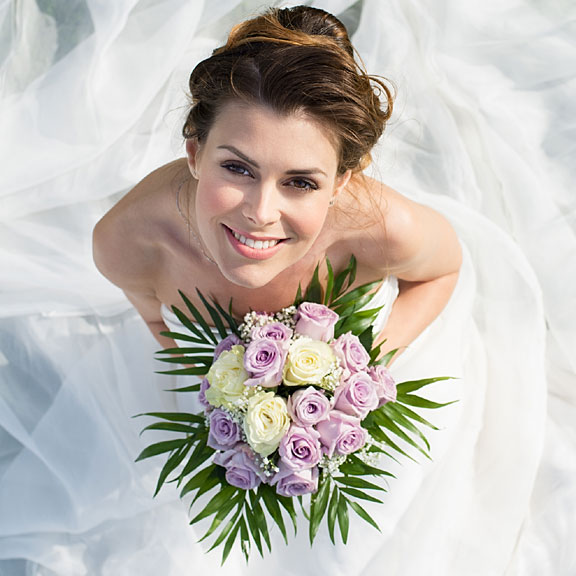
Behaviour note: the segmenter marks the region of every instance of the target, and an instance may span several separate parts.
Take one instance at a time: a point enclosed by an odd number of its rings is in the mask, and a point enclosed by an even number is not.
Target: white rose
[[[337,361],[336,357],[331,347],[326,343],[322,341],[312,340],[308,338],[299,338],[291,343],[284,369],[284,384],[288,386],[294,386],[314,384],[322,386],[324,377],[330,373]]]
[[[290,419],[287,410],[286,401],[272,392],[258,392],[249,398],[247,411],[244,423],[244,429],[248,442],[255,452],[263,456],[268,456],[276,450],[290,425]]]
[[[229,404],[235,405],[240,398],[244,395],[245,388],[244,383],[250,375],[245,371],[243,362],[244,352],[244,347],[239,345],[235,345],[228,351],[222,352],[218,358],[212,365],[209,370],[207,376],[210,386],[205,393],[206,400],[214,407],[225,406]]]

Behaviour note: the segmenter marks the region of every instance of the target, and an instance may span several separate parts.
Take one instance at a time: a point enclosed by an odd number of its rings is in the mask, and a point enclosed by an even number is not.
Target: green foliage
[[[308,535],[312,545],[325,520],[330,540],[335,544],[337,536],[346,544],[350,528],[350,511],[379,531],[378,524],[360,503],[381,503],[393,474],[374,465],[371,456],[398,460],[401,456],[414,460],[413,452],[430,459],[430,445],[421,429],[438,429],[421,415],[422,410],[440,408],[447,405],[434,402],[416,393],[430,385],[448,378],[440,377],[404,382],[397,385],[397,399],[370,413],[361,423],[374,442],[367,446],[362,457],[357,454],[348,455],[335,473],[320,470],[318,490],[308,498],[297,497],[301,514],[296,512],[294,498],[280,497],[270,485],[261,484],[253,490],[245,491],[227,484],[224,468],[211,463],[215,451],[206,445],[209,431],[205,416],[201,414],[154,412],[139,415],[156,419],[142,431],[160,431],[175,437],[152,444],[143,450],[136,460],[160,456],[166,459],[158,478],[155,494],[167,483],[176,483],[182,497],[190,500],[190,508],[195,509],[200,498],[206,503],[191,519],[191,524],[201,523],[206,525],[200,541],[207,541],[210,550],[221,547],[223,564],[237,543],[247,560],[253,548],[263,557],[265,550],[271,551],[271,527],[277,528],[285,542],[289,542],[291,524],[295,535],[299,518],[308,522]],[[371,364],[388,364],[396,349],[381,358],[381,344],[375,346],[372,328],[381,308],[368,308],[378,281],[352,288],[356,278],[357,261],[352,256],[346,268],[335,275],[330,261],[326,259],[327,275],[325,289],[320,281],[320,266],[316,267],[310,283],[304,292],[299,286],[294,305],[305,301],[322,303],[337,312],[340,317],[335,327],[335,338],[347,332],[355,334],[370,353]],[[170,374],[204,376],[212,364],[215,345],[231,332],[239,335],[239,321],[232,316],[230,305],[227,312],[215,301],[210,302],[197,290],[205,315],[180,291],[181,298],[187,309],[186,313],[173,305],[172,309],[189,333],[163,332],[165,336],[186,343],[182,347],[166,349],[157,353],[161,362],[184,366],[161,373]],[[198,392],[200,385],[196,384],[171,390],[179,392]]]

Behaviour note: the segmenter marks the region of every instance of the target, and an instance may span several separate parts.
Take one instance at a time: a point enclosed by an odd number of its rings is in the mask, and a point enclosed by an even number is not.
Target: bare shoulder
[[[96,225],[93,232],[93,250],[94,260],[100,272],[112,282],[127,292],[148,292],[153,284],[161,259],[163,239],[171,228],[169,224],[170,215],[167,208],[172,190],[184,173],[185,163],[180,159],[156,170],[146,177],[119,201]]]
[[[356,254],[360,264],[371,269],[381,270],[407,280],[422,281],[455,272],[459,269],[461,261],[460,244],[450,223],[438,212],[427,206],[417,203],[388,186],[374,179],[362,176],[354,183],[351,193],[359,210],[357,232],[351,236],[354,247],[350,249]]]

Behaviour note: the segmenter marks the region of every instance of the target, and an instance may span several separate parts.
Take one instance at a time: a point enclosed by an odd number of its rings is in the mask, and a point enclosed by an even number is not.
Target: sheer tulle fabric
[[[132,462],[146,441],[137,435],[143,423],[130,417],[145,411],[175,408],[178,400],[165,391],[171,379],[154,374],[156,344],[121,292],[99,276],[91,261],[91,229],[100,216],[147,172],[183,153],[178,133],[185,106],[186,78],[193,65],[221,42],[230,26],[261,7],[256,2],[120,1],[110,3],[82,0],[65,4],[41,0],[2,3],[0,154],[3,159],[0,192],[0,570],[3,575],[184,575],[191,571],[227,574],[354,574],[521,575],[569,575],[576,572],[576,554],[570,544],[576,535],[576,365],[576,275],[575,200],[570,182],[575,180],[574,7],[568,2],[431,2],[327,1],[314,3],[339,15],[349,27],[368,70],[394,79],[398,94],[395,116],[376,153],[371,172],[403,193],[446,214],[459,233],[466,255],[458,288],[447,308],[393,366],[397,379],[449,374],[459,378],[433,387],[430,397],[460,401],[431,416],[442,430],[432,434],[433,462],[397,466],[384,505],[371,508],[382,528],[381,534],[355,519],[348,546],[334,549],[323,532],[311,553],[304,530],[287,547],[276,537],[274,554],[246,565],[237,554],[221,569],[217,554],[204,554],[197,529],[188,526],[187,509],[171,487],[152,500],[158,464]]]

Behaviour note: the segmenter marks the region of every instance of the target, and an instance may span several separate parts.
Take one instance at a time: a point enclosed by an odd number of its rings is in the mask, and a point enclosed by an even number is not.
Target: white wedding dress
[[[376,152],[371,173],[410,197],[443,212],[457,229],[466,253],[456,293],[440,316],[393,365],[397,381],[443,374],[458,378],[430,386],[428,397],[460,402],[425,415],[441,428],[430,434],[433,462],[396,464],[384,504],[371,508],[383,531],[378,533],[358,518],[352,521],[349,545],[333,547],[323,529],[311,550],[304,529],[286,546],[275,533],[272,553],[261,560],[255,552],[248,567],[237,550],[221,568],[218,553],[205,554],[196,528],[188,526],[188,510],[170,484],[152,499],[160,461],[133,462],[143,446],[160,438],[151,432],[139,437],[145,419],[131,417],[142,412],[175,409],[187,400],[164,391],[175,384],[153,357],[157,345],[122,293],[99,275],[91,261],[91,227],[145,173],[183,153],[178,133],[185,110],[185,85],[192,66],[222,42],[229,27],[262,7],[258,1],[99,0],[0,2],[0,279],[0,575],[5,576],[185,576],[198,573],[226,575],[575,576],[576,569],[576,197],[574,193],[576,117],[576,7],[569,0],[541,1],[326,0],[312,3],[335,13],[347,24],[368,70],[394,80],[398,92],[394,116]],[[387,289],[382,297],[392,306],[395,291]]]

